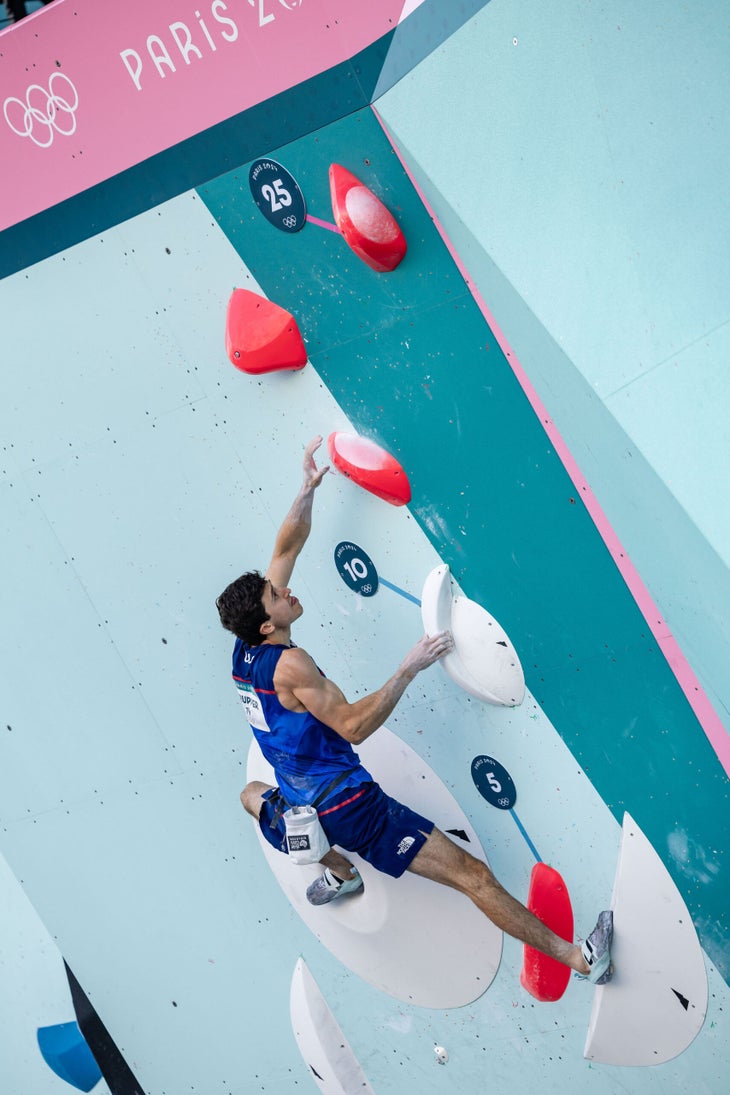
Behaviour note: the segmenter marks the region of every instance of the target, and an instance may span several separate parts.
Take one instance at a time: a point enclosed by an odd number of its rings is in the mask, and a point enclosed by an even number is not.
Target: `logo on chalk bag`
[[[508,810],[512,808],[516,800],[516,790],[513,780],[505,768],[493,758],[485,755],[481,755],[474,758],[471,767],[472,778],[480,794],[492,805],[499,809]]]
[[[49,78],[47,87],[37,84],[29,85],[24,100],[13,96],[5,99],[3,106],[4,117],[11,130],[22,138],[27,137],[40,148],[50,147],[56,134],[70,137],[76,130],[76,112],[79,102],[79,97],[75,86],[68,76],[61,72],[54,72]]]
[[[344,582],[350,589],[364,597],[371,597],[378,591],[378,575],[374,565],[366,552],[356,544],[349,542],[341,542],[336,547],[334,553],[334,559],[337,570]]]
[[[249,173],[249,184],[253,198],[259,209],[269,222],[282,231],[292,233],[299,231],[304,226],[306,219],[306,205],[304,197],[296,181],[286,168],[272,159],[264,158],[256,161],[252,164]]]
[[[311,846],[309,835],[294,835],[292,836],[287,836],[288,845],[290,852],[308,851]]]

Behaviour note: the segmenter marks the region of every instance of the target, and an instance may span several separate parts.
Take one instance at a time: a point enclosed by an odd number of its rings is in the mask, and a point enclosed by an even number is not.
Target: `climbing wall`
[[[145,1094],[337,1089],[337,1069],[380,1093],[478,1090],[485,1083],[563,1092],[589,1083],[597,1092],[719,1090],[727,1068],[726,904],[720,868],[727,785],[717,757],[511,363],[509,350],[491,328],[373,110],[358,103],[344,116],[236,156],[225,141],[226,170],[158,205],[134,173],[114,185],[129,191],[116,222],[98,231],[88,205],[73,207],[79,241],[3,280],[2,333],[12,361],[2,408],[3,696],[0,832],[6,863],[85,991]],[[306,924],[271,871],[237,796],[246,778],[249,738],[229,676],[230,642],[216,620],[214,597],[243,568],[266,565],[279,521],[296,491],[301,454],[310,436],[337,431],[364,434],[396,457],[410,479],[411,503],[397,508],[333,471],[318,492],[314,530],[293,579],[305,610],[296,636],[352,700],[381,684],[422,631],[420,600],[426,575],[446,563],[465,594],[494,614],[516,645],[528,690],[515,709],[480,703],[435,666],[415,682],[388,725],[459,805],[458,829],[480,845],[503,884],[525,901],[537,861],[557,868],[570,894],[577,932],[585,934],[612,895],[626,809],[657,852],[699,932],[709,987],[708,1018],[682,1055],[649,1069],[584,1059],[594,990],[572,981],[556,1003],[540,1003],[521,986],[522,947],[505,937],[501,965],[489,989],[461,1006],[413,1003],[407,976],[385,992],[331,947],[327,927]],[[225,348],[226,309],[234,288],[265,296],[294,316],[309,359],[301,370],[252,376],[234,368]],[[402,230],[408,249],[394,270],[379,273],[353,252],[337,228],[328,179],[333,162],[353,173],[386,206]],[[299,185],[307,213],[297,231],[284,231],[264,215],[249,179],[261,158],[280,164]],[[421,978],[435,987],[447,981],[448,955],[423,931]],[[337,548],[344,543],[377,574],[377,593],[348,584]],[[364,926],[353,904],[349,937],[378,926],[386,898]],[[29,1091],[18,1056],[7,1090]],[[682,794],[676,772],[691,772],[694,794]],[[48,1022],[28,1007],[24,1027]],[[494,795],[489,774],[511,793]]]

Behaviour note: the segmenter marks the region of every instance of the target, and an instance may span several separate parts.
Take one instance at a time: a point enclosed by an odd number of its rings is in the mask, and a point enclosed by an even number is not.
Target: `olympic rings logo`
[[[55,133],[68,136],[76,131],[76,112],[79,101],[77,90],[68,76],[60,72],[54,72],[49,79],[47,88],[37,84],[31,85],[26,92],[25,101],[15,97],[9,97],[5,100],[3,110],[7,124],[19,137],[29,137],[38,147],[47,148],[52,144]]]

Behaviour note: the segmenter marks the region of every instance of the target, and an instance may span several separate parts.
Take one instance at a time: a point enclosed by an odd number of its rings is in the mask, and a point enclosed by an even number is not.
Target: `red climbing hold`
[[[398,461],[386,451],[373,442],[358,435],[334,432],[328,437],[328,447],[331,460],[337,469],[367,491],[396,506],[407,504],[411,498],[410,484],[404,470]]]
[[[562,938],[572,942],[574,925],[572,907],[567,888],[560,874],[546,863],[538,862],[532,870],[527,906],[537,917]],[[567,987],[571,974],[571,968],[546,955],[530,946],[525,945],[523,967],[520,979],[522,986],[540,1002],[554,1002],[561,998]]]
[[[233,365],[249,374],[260,374],[278,370],[299,370],[307,363],[307,352],[294,317],[281,307],[264,297],[245,289],[235,289],[229,299],[226,322],[226,351]]]
[[[339,164],[331,164],[329,171],[330,187],[333,212],[336,223],[347,244],[366,263],[377,272],[389,272],[397,267],[405,255],[407,247],[405,238],[396,220],[379,198],[355,176]]]

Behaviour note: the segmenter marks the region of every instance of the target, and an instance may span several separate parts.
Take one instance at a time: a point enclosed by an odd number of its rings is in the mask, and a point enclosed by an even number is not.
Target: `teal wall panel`
[[[730,444],[725,406],[729,290],[726,225],[730,224],[727,179],[730,150],[722,128],[730,96],[727,64],[729,29],[723,6],[706,0],[679,9],[656,2],[598,5],[587,0],[551,0],[536,7],[511,3],[490,5],[377,102],[380,115],[586,479],[682,653],[688,694],[698,696],[702,720],[728,771],[730,718],[730,537],[723,488]]]

